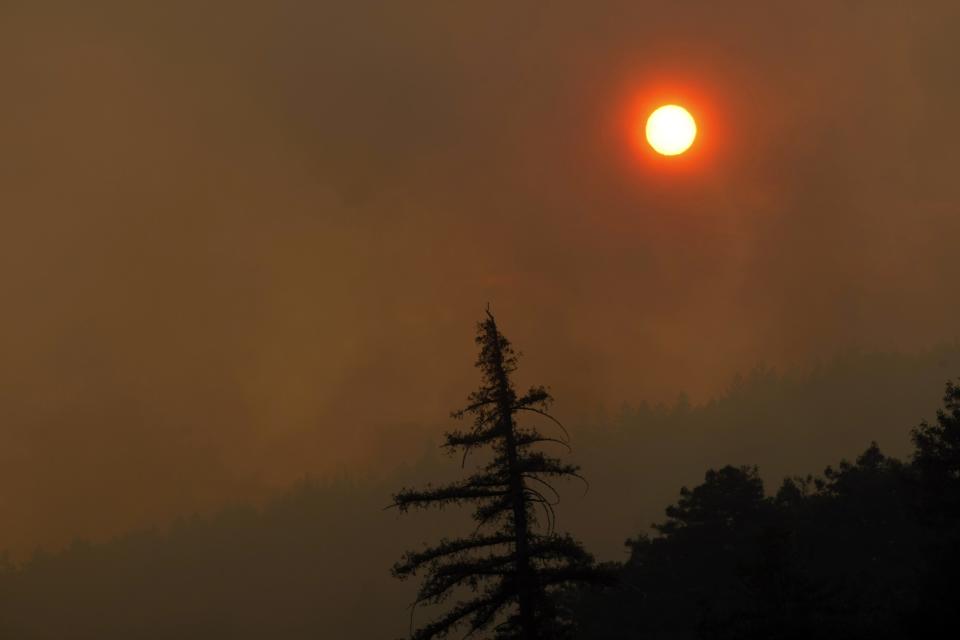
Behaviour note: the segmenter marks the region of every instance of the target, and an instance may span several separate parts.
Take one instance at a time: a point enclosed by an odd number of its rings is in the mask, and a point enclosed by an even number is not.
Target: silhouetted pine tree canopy
[[[402,490],[393,497],[400,510],[474,503],[475,532],[465,538],[443,539],[432,547],[407,553],[393,568],[394,575],[402,579],[421,573],[425,574],[414,607],[421,603],[441,604],[458,594],[466,594],[439,617],[412,633],[415,640],[442,637],[462,626],[471,634],[492,628],[496,638],[532,640],[563,638],[568,634],[571,624],[558,605],[557,590],[569,584],[603,582],[607,574],[594,566],[593,559],[573,537],[556,531],[555,505],[560,497],[551,481],[567,477],[580,478],[578,467],[544,453],[538,445],[558,445],[569,450],[567,432],[549,412],[551,397],[545,387],[534,387],[521,396],[516,392],[511,378],[517,367],[517,356],[488,309],[486,319],[478,325],[477,345],[481,348],[476,365],[482,375],[481,386],[469,396],[467,407],[452,414],[456,419],[473,418],[470,429],[447,432],[444,446],[448,451],[462,453],[463,465],[473,450],[487,450],[493,457],[475,473],[452,485]],[[549,420],[563,434],[555,438],[545,435],[533,426],[518,422],[521,415]]]

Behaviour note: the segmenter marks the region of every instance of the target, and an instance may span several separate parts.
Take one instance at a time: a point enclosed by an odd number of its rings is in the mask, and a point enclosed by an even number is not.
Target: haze
[[[685,391],[698,404],[726,390],[735,373],[760,365],[802,369],[847,350],[918,352],[956,339],[960,183],[955,179],[960,89],[955,77],[959,7],[954,1],[736,2],[485,2],[184,2],[7,0],[0,8],[0,220],[0,439],[0,546],[20,554],[80,537],[101,538],[233,502],[258,499],[305,476],[377,474],[421,456],[474,383],[472,326],[490,301],[506,332],[525,354],[523,379],[551,385],[561,415],[580,423],[626,404],[672,400]],[[643,167],[623,122],[637,96],[668,82],[692,88],[714,113],[716,148],[697,171],[669,174]]]

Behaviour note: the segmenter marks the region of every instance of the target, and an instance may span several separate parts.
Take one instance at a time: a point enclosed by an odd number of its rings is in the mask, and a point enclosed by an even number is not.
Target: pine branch
[[[538,414],[547,418],[558,426],[562,431],[568,442],[571,439],[568,431],[564,425],[560,421],[550,414],[545,411],[528,406],[516,406],[514,410],[521,411],[526,411]]]
[[[497,611],[510,601],[513,595],[502,588],[488,593],[484,596],[467,602],[461,602],[445,615],[436,621],[425,626],[411,636],[411,640],[430,640],[434,638],[444,636],[461,624],[465,618],[472,616],[481,620],[490,620],[496,615]]]
[[[523,490],[527,495],[526,500],[540,504],[544,510],[547,521],[547,530],[548,534],[552,533],[555,529],[556,517],[555,511],[551,502],[542,494],[534,489],[527,487]]]
[[[484,486],[476,486],[464,483],[440,488],[419,491],[410,489],[405,489],[393,496],[394,502],[391,506],[397,507],[401,512],[405,512],[412,508],[425,508],[433,506],[441,507],[447,504],[458,504],[465,501],[504,496],[509,492],[505,489],[497,489],[496,485]]]
[[[559,444],[566,448],[568,452],[572,452],[572,446],[566,441],[545,436],[535,429],[517,429],[516,440],[518,448],[522,448],[541,443],[547,442]]]
[[[529,391],[522,397],[518,399],[514,406],[515,409],[539,406],[545,411],[553,400],[551,395],[544,386],[538,386],[536,387],[531,387]]]
[[[553,535],[549,536],[538,536],[531,546],[531,556],[544,561],[552,561],[565,560],[578,564],[586,564],[592,562],[592,556],[584,550],[582,546],[569,535]]]
[[[431,574],[421,587],[418,593],[418,600],[436,603],[442,602],[455,587],[467,586],[475,590],[481,580],[492,578],[502,578],[512,574],[512,565],[515,561],[515,554],[511,554],[497,556],[493,555],[478,559],[474,559],[435,565]]]
[[[499,433],[497,429],[485,429],[487,430],[466,432],[460,431],[454,431],[446,434],[444,448],[454,449],[460,447],[472,447],[489,443],[499,437]]]
[[[402,579],[414,574],[424,565],[448,556],[455,556],[466,552],[484,548],[506,545],[512,542],[512,537],[504,534],[497,534],[489,536],[473,536],[469,538],[454,540],[443,539],[438,545],[419,552],[407,552],[402,561],[395,564],[392,570],[393,575]]]
[[[482,525],[490,522],[502,515],[510,511],[512,507],[512,501],[509,499],[510,495],[508,490],[500,494],[500,500],[495,501],[479,506],[474,513],[474,519]]]
[[[523,456],[517,461],[520,468],[520,472],[526,474],[540,474],[556,476],[578,476],[579,466],[565,463],[555,458],[549,457],[540,452],[525,452]]]
[[[552,507],[559,505],[560,501],[560,497],[559,493],[551,484],[540,478],[534,475],[526,474],[521,474],[525,479],[537,482],[544,486],[551,491],[554,496],[554,500],[550,503]]]

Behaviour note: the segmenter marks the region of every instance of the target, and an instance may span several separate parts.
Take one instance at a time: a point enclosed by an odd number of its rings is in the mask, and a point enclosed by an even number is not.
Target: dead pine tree
[[[578,467],[546,454],[542,449],[557,445],[570,450],[566,429],[547,412],[552,398],[544,387],[534,387],[520,397],[510,379],[517,367],[517,356],[488,309],[485,321],[479,323],[476,341],[481,351],[475,366],[482,372],[482,386],[468,397],[468,406],[452,414],[456,418],[473,417],[471,429],[447,432],[444,447],[451,452],[461,453],[464,466],[470,452],[486,450],[490,460],[471,476],[447,486],[402,490],[394,496],[394,506],[402,510],[473,503],[476,528],[473,534],[459,539],[442,539],[437,545],[406,554],[393,568],[393,574],[401,579],[424,574],[414,607],[420,604],[438,604],[457,599],[440,617],[415,631],[411,621],[411,637],[415,640],[430,640],[466,627],[468,636],[490,629],[497,639],[554,640],[565,636],[571,625],[557,607],[557,590],[580,583],[607,582],[606,575],[595,566],[592,558],[571,535],[557,533],[555,507],[560,497],[550,480],[568,477],[581,478]],[[522,416],[548,421],[561,432],[557,438],[545,436],[534,427],[518,422]]]

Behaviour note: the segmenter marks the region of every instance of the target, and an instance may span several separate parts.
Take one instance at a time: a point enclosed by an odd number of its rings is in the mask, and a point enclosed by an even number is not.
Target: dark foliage
[[[916,450],[912,460],[918,476],[918,512],[929,534],[924,541],[924,554],[927,560],[921,597],[921,607],[915,620],[919,624],[934,627],[947,627],[957,618],[955,612],[960,601],[960,585],[957,580],[960,575],[960,387],[948,382],[944,398],[944,408],[938,411],[936,424],[922,423],[911,433]]]
[[[233,507],[150,533],[96,541],[38,554],[35,562],[15,553],[13,566],[0,571],[0,638],[66,640],[76,639],[207,640],[211,638],[300,640],[310,638],[392,638],[402,636],[410,624],[403,606],[415,597],[415,582],[397,583],[384,569],[406,549],[414,549],[440,532],[471,531],[470,522],[454,509],[425,513],[398,523],[393,511],[383,511],[383,497],[399,486],[420,486],[431,478],[438,483],[457,477],[458,466],[437,452],[432,442],[423,442],[421,454],[416,447],[397,451],[398,467],[372,477],[352,472],[349,480],[313,482],[294,491],[295,500],[274,495],[241,518]],[[907,426],[936,407],[945,370],[960,369],[960,352],[955,346],[918,354],[889,356],[849,353],[813,371],[751,374],[708,405],[648,407],[625,412],[607,425],[600,419],[576,423],[577,457],[590,472],[590,492],[581,498],[578,486],[564,496],[561,518],[599,557],[618,558],[624,554],[617,540],[639,531],[637,524],[652,520],[677,496],[663,487],[698,484],[704,469],[742,460],[761,462],[765,479],[821,468],[844,451],[855,452],[873,438],[901,456],[911,451]]]
[[[403,490],[393,497],[399,510],[472,503],[476,528],[472,535],[457,539],[444,539],[434,546],[407,554],[393,568],[394,575],[402,579],[424,572],[416,603],[443,604],[459,593],[466,594],[432,622],[412,633],[416,640],[442,637],[463,625],[470,634],[492,628],[496,638],[553,639],[567,637],[571,624],[556,593],[571,583],[602,582],[604,573],[594,566],[592,557],[572,537],[555,531],[557,492],[550,481],[567,477],[580,478],[577,468],[534,448],[545,443],[569,448],[565,429],[548,412],[551,397],[544,387],[534,387],[522,396],[515,391],[511,378],[517,367],[517,357],[506,338],[500,332],[490,311],[478,328],[477,343],[481,350],[476,365],[482,374],[482,386],[468,397],[468,406],[452,415],[457,418],[472,417],[471,429],[447,432],[445,446],[448,451],[461,453],[464,464],[470,451],[485,451],[492,457],[479,471],[461,481],[445,486]],[[525,414],[545,418],[561,429],[564,437],[551,438],[530,426],[520,426],[518,416]]]
[[[609,595],[583,594],[579,601],[580,637],[595,640],[638,638],[782,639],[827,638],[859,639],[939,637],[945,630],[957,627],[957,550],[960,543],[958,509],[960,490],[960,390],[950,383],[936,425],[922,423],[912,434],[917,449],[910,464],[884,456],[874,443],[855,462],[827,468],[822,476],[786,480],[774,496],[766,497],[756,467],[729,467],[708,471],[702,485],[681,491],[679,501],[666,510],[667,520],[653,526],[657,534],[629,540],[630,560],[621,567],[622,585]]]

